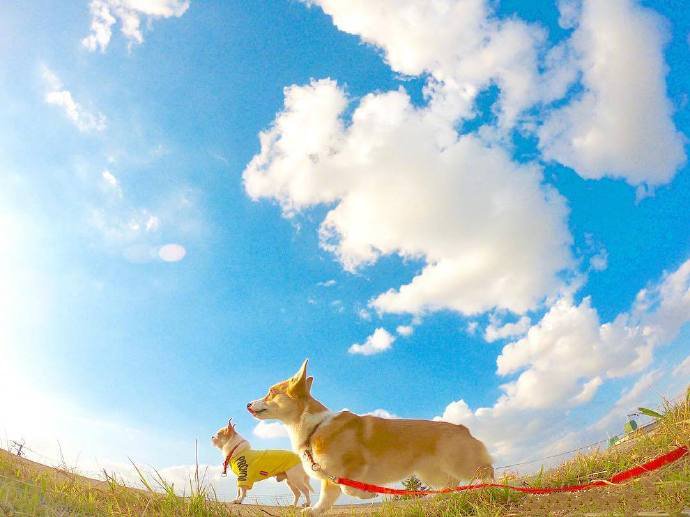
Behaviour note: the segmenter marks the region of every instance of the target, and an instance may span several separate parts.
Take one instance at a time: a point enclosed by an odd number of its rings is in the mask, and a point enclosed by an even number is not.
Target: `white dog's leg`
[[[310,477],[305,474],[301,486],[301,490],[306,500],[305,505],[303,506],[310,507],[311,505],[311,498],[310,500],[312,490],[310,482]]]
[[[297,507],[300,495],[300,491],[298,487],[290,477],[289,475],[287,478],[287,483],[294,496],[294,500],[293,501],[292,506]]]
[[[247,489],[242,487],[238,487],[237,492],[237,496],[235,500],[232,502],[235,504],[241,504],[245,497],[246,497]]]
[[[335,502],[341,493],[341,489],[339,485],[333,483],[327,480],[321,480],[321,489],[319,501],[317,503],[314,507],[306,508],[302,510],[303,515],[309,515],[318,516],[323,514],[329,510]]]

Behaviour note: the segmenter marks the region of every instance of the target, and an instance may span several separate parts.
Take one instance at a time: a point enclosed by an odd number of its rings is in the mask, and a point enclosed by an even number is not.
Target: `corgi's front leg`
[[[238,487],[237,490],[237,495],[236,499],[232,501],[234,505],[235,504],[241,504],[245,497],[246,497],[247,489],[243,487]]]
[[[339,485],[333,483],[327,480],[321,480],[321,491],[319,500],[315,506],[303,509],[302,512],[303,515],[311,515],[316,516],[321,515],[328,511],[333,505],[341,493],[341,489]]]

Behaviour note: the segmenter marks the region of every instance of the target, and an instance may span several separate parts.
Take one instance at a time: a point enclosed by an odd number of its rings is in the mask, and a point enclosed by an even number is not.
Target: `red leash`
[[[486,488],[502,488],[530,494],[545,494],[561,492],[576,492],[614,484],[620,484],[640,476],[648,472],[652,472],[677,461],[689,453],[687,446],[681,446],[644,464],[629,469],[616,474],[606,481],[598,480],[580,485],[574,485],[550,488],[533,488],[491,483],[465,485],[437,490],[407,490],[384,487],[343,478],[331,478],[335,483],[373,493],[395,495],[407,495],[418,496],[456,492]]]
[[[227,476],[227,470],[232,458],[232,456],[235,451],[242,443],[246,443],[246,440],[243,439],[235,445],[228,455],[226,457],[223,464],[223,470],[221,476],[223,477]]]

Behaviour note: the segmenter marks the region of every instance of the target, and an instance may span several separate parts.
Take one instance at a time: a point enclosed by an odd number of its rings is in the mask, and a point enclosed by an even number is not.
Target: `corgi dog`
[[[311,506],[310,496],[311,488],[309,481],[309,477],[305,472],[298,456],[290,451],[278,450],[253,450],[249,442],[236,432],[235,427],[230,418],[227,426],[220,429],[212,437],[212,444],[220,449],[225,459],[223,475],[227,473],[228,466],[237,476],[237,496],[233,503],[241,504],[254,483],[272,477],[276,477],[277,481],[286,481],[294,496],[293,506],[297,506],[301,494],[305,497],[305,506]]]
[[[332,477],[343,477],[371,484],[386,484],[400,481],[414,474],[427,485],[440,488],[455,486],[460,480],[493,479],[492,460],[483,443],[472,436],[465,426],[438,421],[378,418],[374,416],[360,416],[347,411],[333,412],[310,395],[313,378],[307,376],[307,360],[292,378],[273,385],[265,396],[248,404],[247,409],[257,419],[277,419],[287,426],[294,452],[299,454],[306,471],[321,482],[320,498],[316,505],[302,511],[308,515],[321,515],[332,507],[341,492],[364,499],[375,497],[375,494],[333,483]]]

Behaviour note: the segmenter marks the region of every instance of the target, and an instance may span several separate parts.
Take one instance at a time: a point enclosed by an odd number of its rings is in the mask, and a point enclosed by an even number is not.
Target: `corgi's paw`
[[[240,499],[236,499],[232,501],[232,504],[242,504],[242,500]]]

